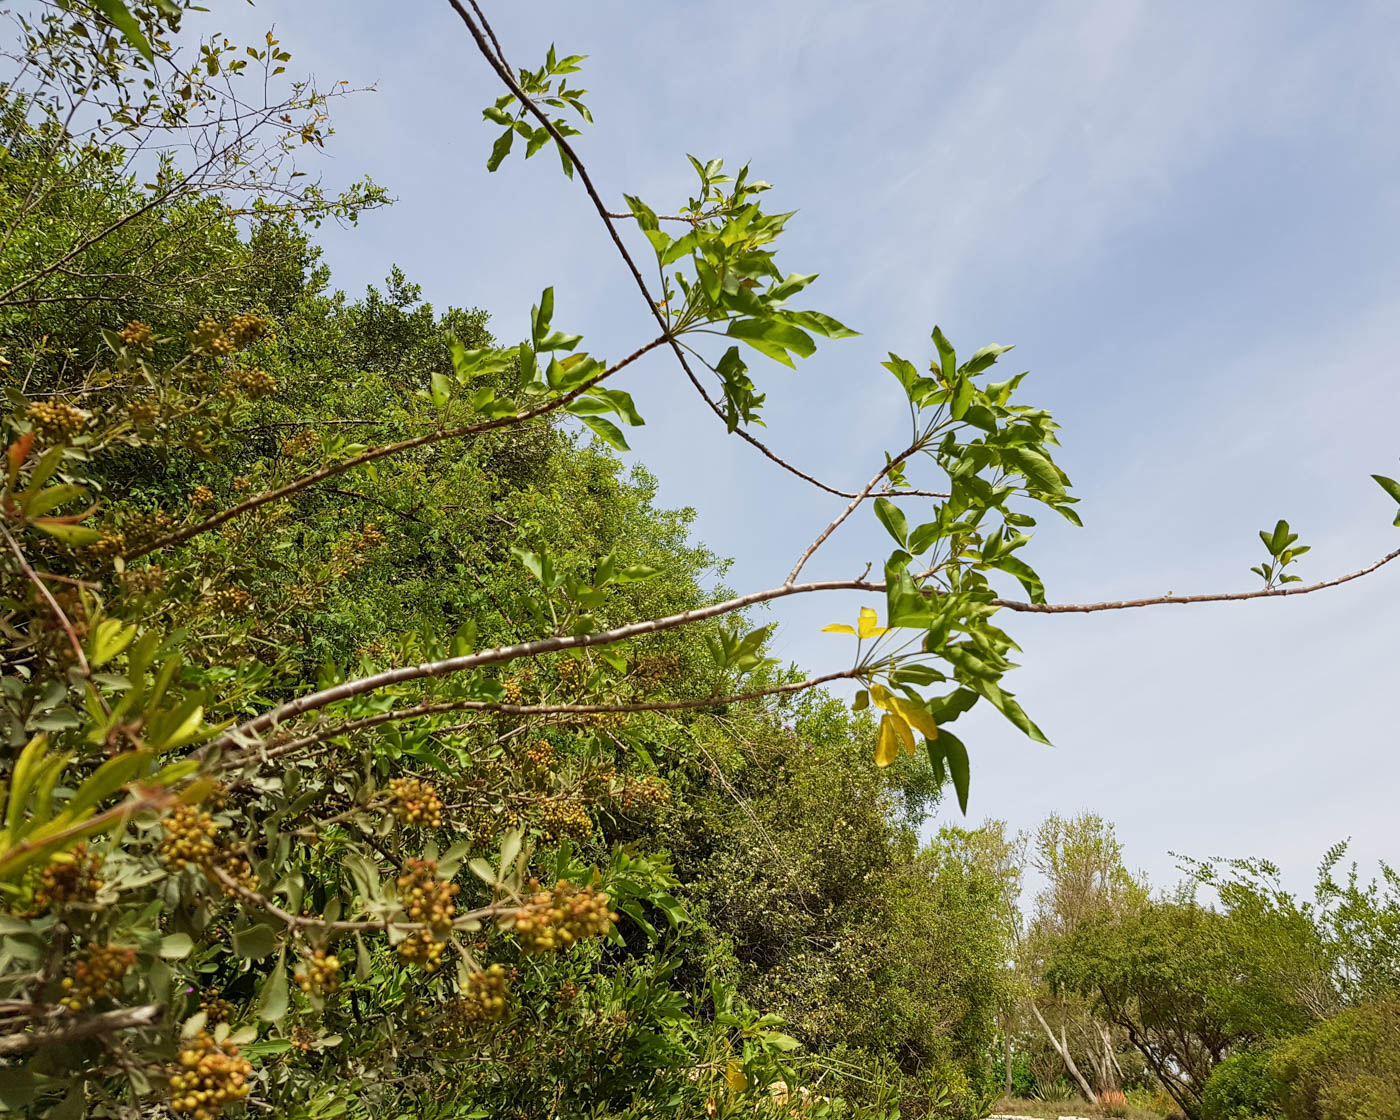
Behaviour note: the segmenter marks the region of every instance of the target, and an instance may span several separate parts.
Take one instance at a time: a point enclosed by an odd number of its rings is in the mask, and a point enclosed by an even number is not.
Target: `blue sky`
[[[611,200],[628,191],[671,211],[692,185],[685,155],[720,156],[776,184],[769,208],[798,209],[779,260],[787,270],[822,273],[807,302],[863,331],[791,371],[764,369],[769,443],[806,468],[846,488],[863,484],[904,432],[900,389],[878,364],[888,349],[925,361],[934,322],[965,350],[993,341],[1018,344],[1011,364],[1030,369],[1025,398],[1056,413],[1086,528],[1043,522],[1031,555],[1055,601],[1252,588],[1259,529],[1287,516],[1313,549],[1300,566],[1310,581],[1352,570],[1399,544],[1392,505],[1367,474],[1398,474],[1400,161],[1400,7],[1387,3],[883,2],[497,2],[483,4],[515,66],[537,65],[549,45],[590,56],[583,77],[598,124],[579,140],[580,151]],[[964,736],[974,755],[971,817],[998,816],[1029,828],[1051,810],[1093,809],[1115,820],[1131,861],[1163,886],[1176,877],[1171,853],[1271,856],[1301,886],[1327,845],[1348,836],[1363,863],[1396,855],[1395,678],[1400,632],[1400,568],[1308,599],[1005,621],[1026,652],[1010,684],[1057,747],[1034,746],[996,718],[970,718]],[[272,22],[299,69],[378,88],[341,106],[324,172],[331,185],[369,173],[400,201],[350,230],[321,231],[336,284],[355,294],[399,264],[434,303],[485,307],[503,341],[521,337],[541,288],[556,287],[556,325],[583,333],[592,352],[616,357],[651,337],[645,308],[581,193],[546,155],[484,173],[492,133],[479,114],[499,91],[447,3],[261,0],[255,8],[223,3],[203,24],[258,36]],[[625,382],[650,424],[631,440],[670,504],[696,507],[696,536],[736,561],[727,582],[743,591],[776,584],[840,503],[781,475],[703,416],[674,366],[658,353]],[[776,608],[778,654],[818,671],[842,667],[849,649],[819,626],[854,613],[857,600],[825,599]],[[814,578],[847,578],[888,549],[869,512],[855,517],[807,571]]]

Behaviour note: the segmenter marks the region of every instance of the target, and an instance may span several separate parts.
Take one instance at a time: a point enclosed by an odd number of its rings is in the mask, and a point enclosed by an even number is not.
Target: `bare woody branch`
[[[164,1007],[155,1003],[131,1008],[122,1008],[83,1018],[51,1029],[21,1032],[0,1036],[0,1055],[17,1054],[57,1043],[74,1041],[124,1030],[154,1025],[164,1014]]]
[[[1167,595],[1149,598],[1077,604],[1038,604],[1021,601],[997,599],[994,605],[1018,612],[1054,614],[1087,613],[1174,604],[1179,605],[1237,601],[1302,595],[1338,586],[1369,575],[1400,557],[1400,549],[1396,549],[1367,566],[1345,575],[1309,585],[1268,588],[1249,592],[1204,594],[1188,596]]]
[[[387,711],[358,719],[323,725],[287,742],[249,748],[225,757],[213,768],[215,772],[224,772],[251,764],[259,764],[278,759],[329,739],[393,722],[465,711],[520,717],[563,715],[577,716],[681,711],[725,706],[773,696],[799,692],[859,675],[860,669],[848,669],[797,681],[736,693],[669,701],[626,703],[575,703],[523,705],[471,700],[432,702]],[[462,726],[434,731],[463,730]]]
[[[884,592],[884,582],[856,579],[789,584],[725,600],[710,605],[589,634],[553,636],[401,668],[350,680],[287,702],[257,716],[216,738],[200,750],[202,755],[237,746],[256,746],[256,739],[277,726],[306,713],[397,684],[445,676],[482,667],[574,649],[594,648],[688,625],[740,611],[748,607],[796,595],[833,591]],[[1247,600],[1302,595],[1333,587],[1368,575],[1400,556],[1399,548],[1374,563],[1347,575],[1303,587],[1274,588],[1248,592],[1177,597],[1171,596],[1086,604],[1035,604],[1019,600],[995,599],[991,605],[1025,613],[1087,613],[1164,605]]]

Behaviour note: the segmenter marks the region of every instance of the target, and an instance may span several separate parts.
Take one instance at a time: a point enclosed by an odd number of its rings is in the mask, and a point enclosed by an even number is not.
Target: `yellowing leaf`
[[[823,627],[821,632],[828,633],[833,633],[848,634],[852,636],[857,636],[857,631],[851,626],[844,624],[833,624]]]
[[[748,1082],[743,1070],[743,1065],[740,1060],[731,1058],[727,1063],[726,1074],[726,1083],[731,1092],[740,1093],[747,1089]]]
[[[889,766],[898,756],[900,748],[899,734],[895,727],[895,718],[886,713],[881,719],[875,755],[876,766],[883,768]]]
[[[909,724],[927,739],[935,739],[938,735],[938,725],[925,708],[899,697],[892,697],[897,713]]]
[[[913,732],[908,723],[901,716],[893,714],[888,717],[892,722],[896,732],[903,743],[907,753],[913,754],[916,748],[916,740]]]
[[[871,608],[865,607],[860,609],[858,636],[862,639],[878,636],[888,632],[887,628],[883,628],[878,625],[876,612]]]

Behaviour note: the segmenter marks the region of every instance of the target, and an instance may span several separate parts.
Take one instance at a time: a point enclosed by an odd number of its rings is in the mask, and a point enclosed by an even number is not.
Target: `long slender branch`
[[[344,474],[363,464],[420,447],[526,422],[557,410],[668,340],[664,335],[653,340],[574,389],[524,412],[487,421],[433,432],[369,450],[361,454],[306,475],[284,486],[252,497],[199,523],[178,530],[126,554],[126,559],[138,558],[158,549],[179,543],[216,528],[238,516],[269,503],[294,495],[321,481]]]
[[[58,1028],[50,1030],[16,1033],[0,1036],[0,1054],[16,1054],[57,1043],[77,1040],[94,1036],[153,1024],[159,1020],[164,1010],[163,1005],[152,1004],[129,1008],[122,1008],[87,1017]]]
[[[294,699],[249,720],[212,741],[205,749],[209,751],[244,743],[249,738],[297,716],[395,684],[443,676],[495,664],[567,650],[609,645],[639,636],[677,628],[738,611],[757,604],[794,595],[829,590],[883,591],[883,585],[857,580],[840,580],[781,586],[708,605],[585,635],[559,635],[396,669],[352,680]]]
[[[1076,604],[1039,604],[1013,600],[996,599],[994,605],[1019,612],[1056,614],[1069,613],[1088,613],[1173,604],[1181,605],[1214,602],[1240,601],[1264,598],[1298,596],[1341,585],[1372,573],[1400,557],[1400,549],[1396,549],[1366,567],[1342,576],[1309,585],[1269,588],[1248,592],[1204,594],[1188,596],[1164,596],[1126,600]]]
[[[91,683],[91,670],[81,643],[69,618],[43,581],[28,562],[19,544],[4,525],[0,523],[0,531],[23,573],[39,592],[64,631],[75,654],[80,670],[85,678]]]
[[[854,496],[846,508],[822,531],[798,560],[789,574],[785,583],[792,584],[796,579],[807,562],[836,530],[866,499],[882,479],[917,450],[920,444],[916,443],[896,457],[891,458],[882,470],[867,483],[865,487]]]
[[[392,722],[462,711],[471,711],[513,716],[620,714],[651,712],[668,712],[729,705],[777,695],[803,691],[857,675],[858,669],[848,669],[784,684],[721,696],[713,696],[674,701],[606,704],[549,704],[521,705],[469,700],[426,703],[379,713],[370,716],[319,727],[296,739],[266,747],[251,747],[220,760],[214,770],[224,772],[252,762],[262,763],[283,757],[328,739]],[[451,728],[434,729],[441,732],[464,730],[470,725],[458,725]]]
[[[443,676],[495,664],[574,649],[610,645],[635,637],[681,627],[794,595],[841,590],[884,592],[887,586],[882,582],[859,579],[787,584],[702,607],[584,635],[559,635],[396,669],[348,681],[287,702],[244,722],[208,743],[200,753],[208,753],[236,746],[249,746],[249,740],[297,716],[358,696],[400,683]],[[1179,597],[1163,597],[1088,604],[1036,604],[1016,600],[996,599],[994,606],[1027,613],[1085,613],[1172,604],[1247,600],[1307,594],[1349,582],[1371,573],[1400,556],[1399,548],[1369,566],[1347,575],[1299,588],[1279,588],[1249,592]]]
[[[720,421],[727,423],[723,410],[704,388],[691,366],[679,341],[671,335],[670,325],[654,299],[638,266],[623,241],[614,220],[577,153],[548,117],[523,90],[517,82],[483,13],[475,0],[468,0],[481,24],[480,28],[459,0],[448,0],[471,34],[480,52],[501,80],[527,111],[536,118],[571,162],[619,254],[629,270],[653,317],[665,333],[677,360],[693,387]],[[840,497],[851,498],[855,495],[828,485],[784,459],[742,428],[737,428],[734,433],[783,469],[824,491]]]

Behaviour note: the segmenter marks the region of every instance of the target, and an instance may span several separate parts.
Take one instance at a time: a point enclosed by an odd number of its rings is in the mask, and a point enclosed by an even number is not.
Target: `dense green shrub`
[[[1283,1115],[1289,1120],[1391,1120],[1400,1115],[1400,1002],[1389,1000],[1347,1009],[1303,1034],[1280,1045],[1270,1064],[1270,1073],[1278,1082]]]
[[[1277,1114],[1277,1084],[1270,1071],[1270,1056],[1263,1051],[1244,1050],[1227,1058],[1216,1066],[1204,1088],[1202,1096],[1204,1120],[1269,1120]]]

